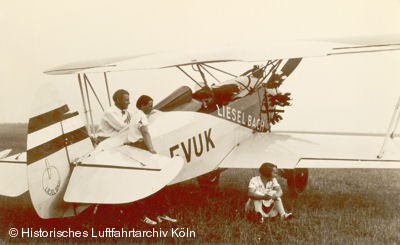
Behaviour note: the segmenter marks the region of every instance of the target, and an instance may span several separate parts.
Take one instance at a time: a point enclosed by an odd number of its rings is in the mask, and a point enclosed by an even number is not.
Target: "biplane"
[[[274,132],[274,125],[283,119],[284,108],[291,104],[291,94],[287,91],[281,91],[280,86],[296,69],[304,58],[400,50],[400,43],[361,44],[356,45],[321,42],[281,43],[251,50],[246,48],[223,48],[209,53],[189,52],[165,52],[74,63],[61,66],[45,71],[49,75],[72,75],[77,77],[83,105],[83,120],[78,111],[71,110],[70,106],[57,96],[57,92],[43,87],[32,105],[27,134],[27,152],[7,157],[10,152],[4,152],[1,167],[2,180],[0,194],[7,196],[17,196],[29,190],[33,205],[39,216],[46,219],[77,215],[91,204],[117,204],[133,202],[151,195],[166,186],[196,178],[201,188],[209,190],[216,186],[221,172],[231,168],[257,168],[264,162],[273,162],[279,167],[281,176],[287,179],[288,188],[295,193],[303,193],[308,181],[308,168],[400,168],[400,143],[395,133],[400,117],[399,102],[396,107],[386,134],[375,135],[358,133]],[[159,112],[149,117],[150,124],[149,128],[157,155],[125,144],[128,128],[97,145],[92,142],[96,132],[92,112],[93,94],[100,105],[100,100],[89,79],[90,73],[99,73],[104,75],[108,104],[111,105],[108,74],[124,71],[174,69],[181,72],[195,85],[195,89],[182,85],[154,106]],[[226,63],[247,63],[249,68],[236,75],[217,66]],[[229,78],[223,80],[219,79],[217,72]]]

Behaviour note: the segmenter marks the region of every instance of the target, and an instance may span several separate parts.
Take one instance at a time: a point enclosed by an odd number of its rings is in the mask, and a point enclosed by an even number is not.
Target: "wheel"
[[[287,176],[287,183],[289,190],[290,191],[292,195],[296,196],[304,191],[307,185],[308,181],[308,169],[305,169],[301,168],[299,169],[295,169],[288,172],[286,178]]]
[[[216,170],[198,177],[197,178],[198,183],[201,190],[210,191],[215,191],[216,188],[219,182],[220,174],[223,171],[219,170]]]

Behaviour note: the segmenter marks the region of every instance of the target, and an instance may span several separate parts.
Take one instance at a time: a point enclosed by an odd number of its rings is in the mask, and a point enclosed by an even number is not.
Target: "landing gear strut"
[[[296,196],[304,191],[307,185],[308,181],[308,169],[302,168],[298,168],[300,169],[286,170],[281,176],[287,179],[287,185],[289,190],[289,194],[294,197],[296,197]]]

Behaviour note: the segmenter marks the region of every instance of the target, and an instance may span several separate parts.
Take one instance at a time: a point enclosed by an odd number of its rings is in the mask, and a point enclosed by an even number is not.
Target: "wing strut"
[[[393,113],[392,118],[389,125],[382,147],[378,156],[377,155],[378,160],[382,158],[385,151],[385,147],[389,138],[393,139],[395,135],[395,132],[397,128],[400,118],[400,96],[395,107],[395,109]]]
[[[208,87],[210,86],[208,84],[206,78],[202,70],[201,69],[200,65],[198,63],[197,66],[198,71],[200,74],[207,88]]]
[[[86,125],[87,132],[90,132],[89,120],[88,116],[88,112],[86,103],[84,94],[83,89],[81,77],[80,73],[78,73],[78,80],[81,94],[82,102],[84,109],[84,111],[86,123],[85,127]]]
[[[99,96],[98,98],[97,94],[92,85],[86,74],[84,74],[84,77],[85,81],[90,87],[95,97],[103,112],[104,112],[104,108],[100,100],[99,101]],[[107,92],[109,92],[108,89],[108,83],[106,83],[107,88]],[[107,79],[106,76],[105,78]],[[108,94],[109,96],[109,93]],[[111,107],[111,104],[110,105]]]
[[[111,102],[109,89],[108,82],[107,74],[108,73],[104,72],[105,86],[106,86],[108,101],[109,101],[109,105],[110,107],[112,106]]]
[[[96,137],[95,134],[94,124],[93,117],[93,113],[90,101],[89,93],[88,88],[88,80],[86,74],[84,74],[84,82],[86,94],[86,98],[88,103],[89,114],[90,118],[90,128],[89,135],[94,135],[94,137]]]
[[[188,77],[193,81],[200,87],[202,87],[197,81],[184,70],[179,66],[175,66],[181,71]]]
[[[199,66],[203,69],[213,78],[219,83],[222,82],[220,80],[209,71],[208,72],[207,68],[200,64]]]
[[[227,75],[231,76],[235,78],[238,76],[231,73],[225,71],[209,65],[205,63],[203,63],[202,66],[208,67],[215,70]]]

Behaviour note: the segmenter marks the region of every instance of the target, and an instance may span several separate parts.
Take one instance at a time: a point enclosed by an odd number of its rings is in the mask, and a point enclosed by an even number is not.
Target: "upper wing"
[[[243,46],[238,46],[224,47],[216,49],[203,51],[195,50],[185,50],[177,52],[166,52],[107,59],[86,62],[72,63],[58,67],[45,71],[46,74],[70,74],[82,72],[102,72],[164,68],[182,66],[203,63],[238,61],[252,62],[281,59],[297,58],[316,57],[333,55],[383,51],[396,50],[400,50],[400,39],[392,40],[379,39],[376,43],[360,44],[354,44],[320,41],[311,41],[269,42],[259,45],[255,44]]]
[[[158,191],[168,184],[180,172],[183,167],[183,159],[179,157],[170,158],[133,147],[124,145],[98,151],[93,154],[81,159],[81,163],[74,167],[64,198],[66,202],[116,204],[132,202],[146,197]]]
[[[385,153],[382,157],[378,157],[384,141],[384,136],[380,135],[327,133],[292,133],[253,134],[249,139],[242,143],[221,163],[219,167],[224,168],[257,168],[264,162],[271,162],[277,164],[279,168],[386,168],[400,168],[400,140],[390,138],[385,146]]]
[[[28,190],[27,175],[26,152],[15,154],[16,155],[9,156],[0,160],[0,195],[12,197],[18,196],[24,193]]]
[[[384,35],[380,35],[358,36],[338,37],[334,38],[330,37],[331,38],[316,39],[319,41],[323,41],[341,43],[345,43],[355,45],[366,45],[387,44],[392,44],[397,43],[398,45],[400,38],[400,34],[382,34]]]
[[[58,75],[73,74],[78,73],[82,71],[99,68],[104,69],[109,69],[114,66],[119,62],[120,62],[137,58],[148,55],[152,55],[147,53],[148,54],[141,54],[130,56],[116,57],[101,59],[94,60],[90,60],[74,62],[55,67],[51,69],[44,72],[44,73],[52,75]]]

